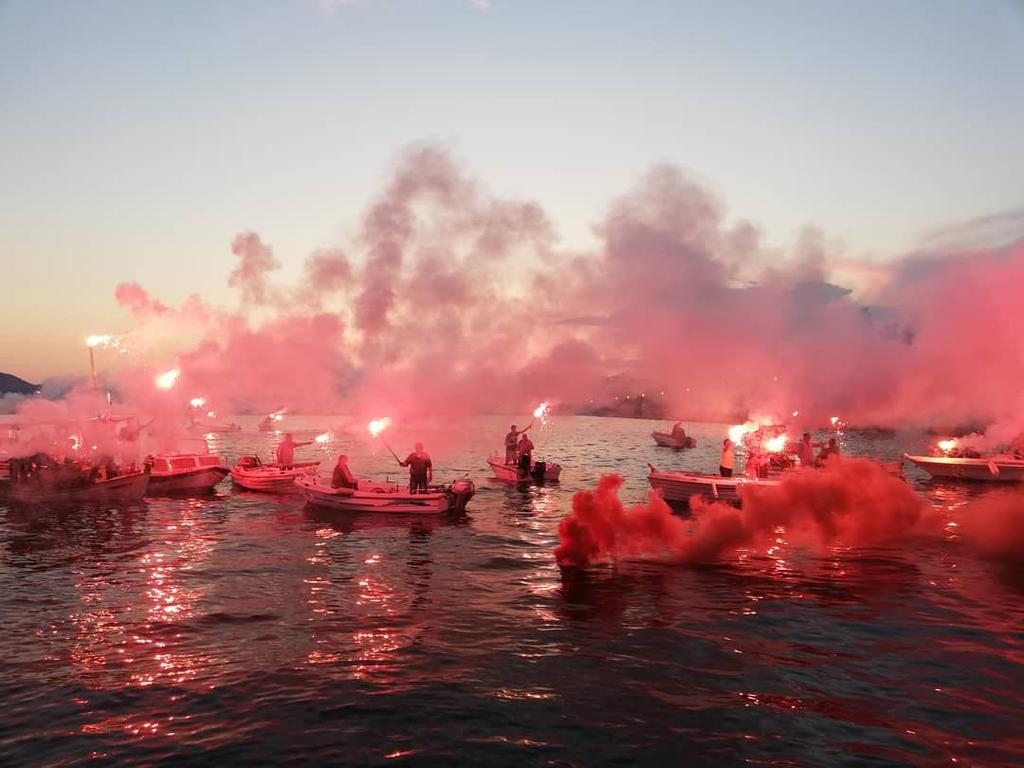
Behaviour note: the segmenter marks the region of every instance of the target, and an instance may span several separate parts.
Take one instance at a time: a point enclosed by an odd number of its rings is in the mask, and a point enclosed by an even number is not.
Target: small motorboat
[[[230,471],[219,455],[205,454],[173,454],[148,456],[145,463],[150,467],[149,495],[181,493],[208,493],[228,475]]]
[[[905,459],[926,472],[934,478],[953,479],[972,481],[1012,483],[1024,481],[1024,460],[1005,455],[975,458],[971,457],[925,456],[904,455]]]
[[[135,470],[119,473],[116,467],[110,467],[111,475],[107,474],[108,466],[90,468],[75,464],[59,463],[49,457],[42,458],[38,455],[32,458],[12,460],[10,468],[11,476],[9,496],[11,502],[32,505],[53,505],[91,503],[127,503],[141,501],[147,490],[149,475],[147,470]]]
[[[676,437],[671,432],[653,431],[651,435],[658,446],[673,448],[678,450],[692,448],[696,446],[696,440],[690,436]]]
[[[233,483],[241,488],[252,491],[283,493],[294,491],[296,478],[314,475],[319,462],[304,462],[283,466],[275,464],[263,464],[258,456],[242,456],[230,470]]]
[[[559,482],[561,466],[555,462],[537,461],[532,461],[529,476],[524,476],[520,473],[518,465],[505,463],[502,457],[497,454],[493,454],[488,458],[487,462],[495,476],[499,480],[510,483],[528,483],[532,482],[540,484],[548,482]]]
[[[742,489],[753,487],[773,487],[778,485],[780,480],[776,478],[762,479],[754,479],[743,476],[724,477],[714,474],[673,471],[661,471],[649,464],[648,480],[653,489],[659,492],[667,502],[687,502],[694,495],[735,504],[741,503]]]
[[[367,512],[397,514],[439,514],[449,512],[462,512],[475,492],[475,484],[467,478],[462,478],[450,484],[430,486],[426,492],[409,493],[407,486],[395,483],[361,479],[356,482],[356,487],[332,487],[328,480],[312,474],[299,477],[294,482],[295,486],[306,501],[311,505],[327,509],[360,513]]]

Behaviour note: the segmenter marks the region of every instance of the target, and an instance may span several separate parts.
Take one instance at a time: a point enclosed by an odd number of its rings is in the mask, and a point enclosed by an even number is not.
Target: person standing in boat
[[[520,436],[525,434],[532,426],[534,422],[531,420],[530,424],[522,430],[518,430],[515,424],[511,425],[510,430],[505,437],[505,446],[506,452],[505,463],[511,465],[515,465],[517,461],[517,455],[518,443]]]
[[[671,430],[671,437],[675,440],[681,442],[686,440],[686,433],[681,421],[676,421]]]
[[[735,463],[735,455],[731,440],[728,438],[723,439],[723,447],[721,455],[719,471],[722,477],[732,477]]]
[[[408,455],[404,461],[400,462],[400,466],[410,468],[410,494],[419,491],[426,493],[428,489],[428,485],[432,480],[432,463],[431,458],[424,448],[422,443],[417,442],[414,447],[414,451]]]
[[[518,460],[518,472],[521,477],[525,477],[529,475],[532,468],[532,451],[535,446],[526,434],[524,429],[517,444]]]
[[[294,463],[294,452],[296,448],[312,444],[312,441],[300,442],[296,444],[291,433],[287,433],[276,449],[277,464],[283,467],[291,467]]]

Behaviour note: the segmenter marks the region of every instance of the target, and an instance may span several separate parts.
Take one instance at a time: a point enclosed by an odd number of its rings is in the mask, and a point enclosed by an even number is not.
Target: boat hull
[[[661,495],[668,502],[683,503],[688,502],[692,496],[699,496],[707,499],[722,501],[732,504],[741,503],[743,489],[754,487],[773,487],[779,484],[779,480],[755,480],[741,476],[729,478],[709,474],[666,471],[657,470],[652,467],[648,477],[651,487]]]
[[[506,464],[499,459],[493,457],[488,459],[488,464],[496,478],[501,481],[509,483],[530,483],[539,481],[533,475],[533,470],[531,466],[531,475],[526,478],[520,478],[517,466]],[[561,468],[559,464],[545,462],[545,471],[543,482],[558,482],[560,478]]]
[[[1024,481],[1024,460],[975,458],[957,458],[906,455],[905,459],[935,478],[982,482],[1019,483]]]
[[[681,449],[692,448],[696,446],[696,440],[690,436],[680,439],[673,437],[671,433],[655,431],[650,434],[658,446],[676,449]]]
[[[149,495],[181,493],[209,493],[230,473],[226,467],[217,467],[205,467],[166,473],[151,473],[148,491]]]
[[[30,482],[12,482],[9,495],[12,502],[36,505],[51,505],[93,503],[124,503],[141,501],[148,490],[149,475],[143,471],[89,484],[80,488],[62,489],[40,487]]]
[[[439,514],[463,510],[475,491],[471,482],[463,481],[463,489],[460,493],[449,486],[432,489],[428,492],[412,494],[400,490],[400,486],[396,484],[361,481],[357,489],[334,488],[313,477],[302,477],[295,481],[295,487],[309,504],[326,509],[357,513],[378,513],[412,515],[421,514]]]

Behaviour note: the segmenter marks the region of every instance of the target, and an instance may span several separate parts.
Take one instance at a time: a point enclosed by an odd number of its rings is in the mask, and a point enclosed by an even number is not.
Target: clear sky
[[[789,244],[804,224],[816,224],[857,253],[882,258],[908,250],[932,229],[1024,205],[1024,4],[1015,0],[931,0],[720,2],[617,0],[202,0],[173,2],[0,0],[0,369],[34,379],[87,367],[82,337],[128,327],[112,300],[116,282],[135,279],[171,304],[192,292],[227,302],[226,277],[234,261],[229,245],[237,231],[256,229],[292,272],[311,250],[340,241],[384,180],[404,145],[437,138],[497,194],[540,201],[556,223],[565,246],[585,246],[608,203],[654,163],[669,161],[686,168],[720,194],[732,214],[757,221],[773,244]]]

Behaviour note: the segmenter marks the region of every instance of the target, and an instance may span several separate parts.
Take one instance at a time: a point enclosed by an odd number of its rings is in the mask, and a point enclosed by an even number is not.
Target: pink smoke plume
[[[768,247],[750,221],[729,219],[724,203],[673,166],[656,168],[613,203],[595,229],[601,243],[592,253],[559,250],[556,228],[536,201],[501,199],[463,172],[445,149],[426,143],[407,150],[381,192],[369,205],[350,241],[311,253],[297,285],[274,282],[279,260],[255,231],[239,234],[230,246],[238,260],[227,281],[240,292],[242,310],[209,307],[197,295],[178,308],[169,307],[132,282],[119,285],[116,297],[135,319],[134,337],[149,341],[131,364],[182,367],[182,376],[231,410],[350,408],[444,416],[517,409],[548,397],[571,406],[607,398],[611,382],[662,393],[665,411],[691,418],[731,418],[751,412],[786,414],[796,411],[811,425],[839,412],[848,423],[893,426],[979,422],[1019,429],[1024,406],[1018,384],[1024,374],[1024,315],[1016,306],[1024,275],[1024,244],[965,253],[918,255],[883,265],[856,259],[817,229],[809,228],[790,249]]]
[[[263,244],[259,236],[253,232],[246,232],[236,236],[232,244],[232,252],[239,256],[240,262],[229,276],[229,285],[241,287],[243,300],[257,304],[263,304],[267,299],[267,273],[280,267],[280,263],[275,259],[271,248]]]
[[[848,459],[831,463],[825,470],[793,472],[776,487],[745,488],[742,508],[694,499],[692,520],[676,517],[662,498],[652,492],[647,503],[625,509],[617,495],[623,479],[615,475],[602,476],[596,490],[577,493],[573,499],[573,512],[559,523],[560,546],[555,550],[556,561],[563,567],[588,565],[595,562],[645,557],[684,563],[716,562],[741,547],[756,547],[776,542],[781,529],[789,542],[825,546],[836,544],[866,546],[897,542],[915,535],[940,535],[942,526],[935,512],[903,481],[890,475],[879,465],[867,460]]]

